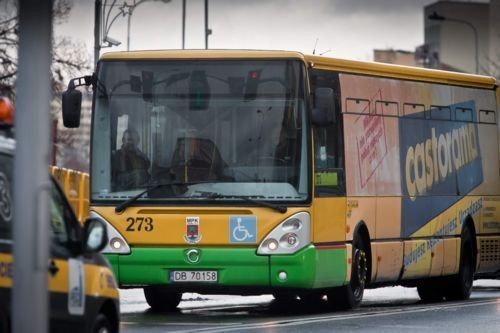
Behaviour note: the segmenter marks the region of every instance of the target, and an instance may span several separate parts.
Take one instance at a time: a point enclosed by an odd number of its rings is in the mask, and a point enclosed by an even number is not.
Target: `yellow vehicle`
[[[50,260],[48,264],[48,285],[50,304],[50,332],[119,332],[119,310],[118,291],[115,279],[107,261],[99,252],[107,243],[106,227],[100,220],[88,219],[83,227],[78,222],[68,202],[56,182],[52,179],[52,187],[50,199],[51,225],[50,250]],[[0,136],[0,333],[10,332],[11,297],[13,284],[13,217],[12,186],[15,142],[13,139]]]
[[[63,97],[63,113],[66,126],[75,127],[79,125],[79,85],[94,85],[91,151],[91,215],[107,224],[110,241],[105,250],[121,288],[143,287],[147,301],[152,308],[171,310],[179,304],[182,292],[252,294],[272,293],[278,299],[300,298],[314,303],[326,295],[334,307],[350,308],[359,305],[365,288],[389,284],[416,286],[423,300],[468,299],[474,277],[498,273],[500,266],[499,91],[495,80],[489,77],[304,55],[296,52],[274,51],[201,50],[197,51],[143,51],[104,54],[94,76],[73,79]]]

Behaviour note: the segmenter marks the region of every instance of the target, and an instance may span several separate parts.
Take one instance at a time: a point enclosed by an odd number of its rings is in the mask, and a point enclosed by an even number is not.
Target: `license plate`
[[[170,271],[170,281],[173,282],[218,282],[218,271]]]

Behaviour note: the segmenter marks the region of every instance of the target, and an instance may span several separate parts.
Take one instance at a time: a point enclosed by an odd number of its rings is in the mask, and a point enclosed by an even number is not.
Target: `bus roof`
[[[140,51],[118,52],[112,52],[103,54],[100,58],[105,60],[114,59],[221,59],[225,58],[229,59],[250,58],[289,58],[287,59],[294,58],[304,61],[304,56],[302,53],[290,51],[274,51],[252,50],[215,50],[212,49],[208,50],[160,50]]]
[[[210,50],[155,50],[120,52],[112,52],[103,54],[101,59],[106,60],[121,60],[128,59],[132,60],[147,59],[233,59],[245,58],[266,59],[272,58],[283,59],[297,59],[305,62],[313,68],[333,70],[341,72],[410,80],[481,88],[488,89],[493,89],[498,85],[494,77],[446,71],[390,64],[341,59],[321,56],[305,55],[299,52],[291,51],[238,50]]]
[[[332,58],[317,56],[305,56],[306,61],[315,68],[322,69],[330,69],[342,72],[402,79],[464,86],[492,89],[498,85],[494,77],[455,72],[399,65],[373,62],[366,62]]]

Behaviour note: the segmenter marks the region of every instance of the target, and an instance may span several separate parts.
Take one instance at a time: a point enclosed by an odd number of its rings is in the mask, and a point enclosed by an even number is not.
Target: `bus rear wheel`
[[[425,281],[417,285],[417,291],[419,296],[422,301],[427,302],[439,302],[443,300],[445,295],[445,289],[443,284],[436,281]]]
[[[168,291],[163,288],[159,287],[144,287],[144,293],[145,297],[148,304],[154,311],[165,311],[169,312],[171,311],[175,311],[180,302],[182,298],[182,293]]]
[[[361,237],[356,237],[353,242],[352,253],[352,257],[351,278],[348,285],[332,289],[327,295],[328,301],[334,309],[346,310],[358,307],[362,300],[368,276],[369,267],[367,251],[367,246]]]
[[[449,278],[445,295],[447,300],[465,300],[469,298],[472,290],[474,275],[474,255],[472,234],[468,228],[464,228],[461,237],[461,242],[460,265],[458,274]]]

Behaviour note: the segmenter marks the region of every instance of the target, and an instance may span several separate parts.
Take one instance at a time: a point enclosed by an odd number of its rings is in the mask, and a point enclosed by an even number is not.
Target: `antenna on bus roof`
[[[317,45],[319,38],[316,38],[315,44],[313,50],[312,55],[315,55],[315,53]]]
[[[323,52],[319,54],[321,56],[331,51],[331,49],[327,49],[329,50]]]

